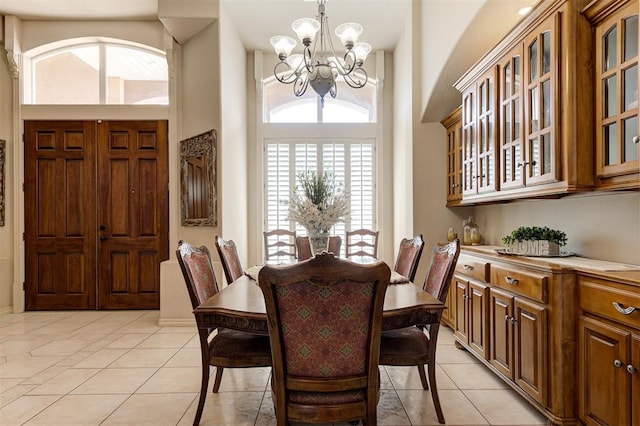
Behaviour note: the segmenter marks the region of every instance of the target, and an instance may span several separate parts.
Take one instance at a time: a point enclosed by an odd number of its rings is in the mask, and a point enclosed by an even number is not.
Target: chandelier
[[[333,43],[327,17],[325,13],[325,6],[326,0],[318,0],[318,14],[315,19],[311,18],[300,18],[293,22],[292,28],[304,46],[302,54],[291,54],[297,43],[293,38],[286,36],[274,36],[269,40],[280,60],[274,67],[274,74],[277,80],[285,84],[293,84],[293,91],[296,96],[302,96],[310,85],[321,98],[321,104],[324,105],[324,96],[328,93],[335,99],[337,92],[336,80],[340,75],[351,88],[363,88],[368,80],[367,72],[362,67],[367,56],[371,50],[371,44],[356,41],[364,28],[358,23],[346,23],[338,26],[334,32],[340,39],[346,51],[343,56],[337,55]],[[315,41],[314,47],[310,45]]]

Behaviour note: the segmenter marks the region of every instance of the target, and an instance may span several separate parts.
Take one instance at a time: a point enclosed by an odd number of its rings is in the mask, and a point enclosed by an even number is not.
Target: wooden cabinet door
[[[579,322],[579,369],[578,373],[579,387],[579,419],[587,425],[630,425],[631,419],[630,393],[631,381],[631,376],[626,370],[631,342],[631,333],[585,316],[581,316]]]
[[[475,281],[469,281],[468,318],[469,318],[468,335],[469,345],[471,349],[486,359],[488,358],[488,316],[487,304],[489,289],[487,286]]]
[[[453,281],[452,283],[454,291],[455,315],[455,325],[454,332],[455,336],[467,344],[469,339],[468,326],[468,307],[467,309],[468,301],[468,281],[461,277],[454,275]]]
[[[446,140],[447,138],[447,204],[450,205],[454,204],[462,199],[462,142],[461,137],[462,131],[461,106],[455,110],[455,111],[442,121],[447,133]]]
[[[640,426],[640,335],[633,334],[631,344],[631,364],[633,368],[631,375],[632,389],[631,410],[632,426]]]
[[[559,40],[559,14],[555,14],[545,21],[525,38],[524,45],[524,59],[525,109],[525,159],[524,164],[525,184],[529,185],[553,182],[560,180],[560,148],[557,111],[558,93],[557,83],[558,65],[559,61],[557,44]]]
[[[95,207],[95,122],[81,121],[25,121],[25,274],[26,310],[75,309],[96,309]]]
[[[639,88],[638,71],[638,47],[639,43],[638,24],[638,1],[633,1],[596,25],[595,71],[596,83],[595,97],[596,103],[596,172],[599,185],[602,189],[640,187],[640,172],[638,133],[639,128],[638,117],[638,92]]]
[[[546,332],[547,328],[547,309],[541,306],[516,297],[514,301],[514,346],[514,358],[515,362],[514,375],[514,380],[518,386],[543,405],[547,405],[547,350],[548,344]]]
[[[524,186],[524,155],[523,100],[522,71],[523,46],[520,44],[506,55],[499,64],[500,74],[499,82],[500,82],[499,98],[501,125],[499,134],[500,182],[500,191]]]
[[[476,156],[476,180],[477,192],[481,194],[493,192],[497,189],[497,173],[499,169],[496,164],[496,155],[497,133],[496,125],[498,108],[497,105],[497,66],[494,66],[477,81],[476,86],[477,113],[476,122],[476,136],[477,140],[476,147],[477,151]]]
[[[160,295],[159,274],[160,263],[168,258],[168,184],[167,121],[125,122],[111,121],[100,123],[98,127],[99,140],[98,157],[98,185],[100,196],[98,201],[99,247],[98,251],[101,270],[99,277],[99,309],[144,308],[158,308]]]
[[[489,361],[494,367],[507,377],[513,380],[514,376],[514,356],[513,333],[512,318],[513,320],[513,296],[509,293],[491,287],[490,292],[489,306],[490,312],[490,325]]]

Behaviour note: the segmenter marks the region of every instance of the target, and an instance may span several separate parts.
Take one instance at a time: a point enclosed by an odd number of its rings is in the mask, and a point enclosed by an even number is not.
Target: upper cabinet
[[[625,1],[595,2],[583,11],[595,28],[595,98],[596,184],[599,189],[637,188],[640,168],[639,157],[640,145],[638,141],[638,48],[639,40],[638,25],[638,1]]]
[[[534,197],[556,196],[597,189],[640,189],[638,129],[638,0],[541,0],[521,22],[456,82],[455,86],[461,93],[462,199],[448,200],[448,205],[465,205]]]
[[[440,123],[446,128],[447,140],[447,205],[454,205],[462,200],[462,149],[461,136],[462,132],[461,123],[461,106]]]

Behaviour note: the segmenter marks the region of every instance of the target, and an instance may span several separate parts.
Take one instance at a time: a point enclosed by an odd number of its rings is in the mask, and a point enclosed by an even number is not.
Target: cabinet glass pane
[[[624,120],[625,141],[625,154],[624,161],[627,162],[634,161],[638,160],[638,148],[639,144],[633,142],[634,137],[638,136],[638,116]]]
[[[513,164],[515,164],[516,165],[515,170],[515,180],[517,180],[521,179],[522,173],[522,167],[517,166],[522,163],[522,158],[521,153],[520,144],[513,146],[514,150],[514,159]]]
[[[520,110],[520,98],[513,99],[513,115],[514,119],[513,130],[513,140],[517,140],[520,139],[520,127],[521,123]]]
[[[550,80],[547,80],[542,83],[542,97],[543,115],[542,128],[548,128],[551,124],[551,105]]]
[[[518,56],[513,59],[513,67],[514,89],[514,93],[518,93],[520,89],[520,57]]]
[[[618,124],[614,123],[604,127],[604,165],[612,165],[618,163],[618,136],[617,125]]]
[[[512,153],[513,147],[510,147],[503,151],[504,155],[503,162],[504,160],[504,166],[505,174],[504,172],[503,182],[510,182],[513,178],[512,174],[513,172],[513,168]]]
[[[551,137],[549,133],[547,133],[542,136],[543,161],[542,167],[543,171],[543,174],[551,173]]]
[[[484,82],[480,84],[479,89],[477,94],[478,98],[478,113],[481,114],[485,111],[485,101],[486,103],[485,96],[485,84]]]
[[[542,34],[542,49],[543,53],[542,60],[542,64],[543,74],[550,72],[551,66],[551,33],[548,31]]]
[[[638,108],[638,64],[623,71],[624,77],[624,110],[627,111]]]
[[[529,47],[529,82],[535,82],[538,78],[538,42],[536,39]]]
[[[504,94],[503,99],[509,98],[512,94],[512,81],[511,64],[507,63],[504,68],[503,73],[503,78],[504,82],[503,87],[503,92]]]
[[[603,63],[604,67],[604,71],[610,70],[617,65],[616,55],[617,49],[617,28],[615,25],[611,30],[604,35],[604,39],[603,43],[604,49],[604,59]]]
[[[504,143],[510,143],[512,140],[511,105],[511,103],[506,103],[503,108],[503,115],[504,121],[503,119],[504,126],[503,130],[504,138]]]
[[[637,15],[628,18],[624,20],[624,62],[638,56],[638,16]]]
[[[494,156],[492,155],[487,156],[488,168],[486,175],[485,176],[485,184],[489,186],[489,185],[493,185],[493,178],[495,175],[495,165]]]
[[[530,169],[530,176],[539,176],[540,174],[539,168],[540,160],[540,152],[541,152],[539,140],[538,138],[533,138],[535,139],[530,140],[530,147],[531,157],[529,165]]]
[[[538,87],[536,86],[530,90],[530,113],[531,117],[530,124],[530,133],[538,131],[539,129],[539,95]]]
[[[618,76],[614,75],[604,80],[604,117],[610,117],[618,113],[617,106],[617,77]]]

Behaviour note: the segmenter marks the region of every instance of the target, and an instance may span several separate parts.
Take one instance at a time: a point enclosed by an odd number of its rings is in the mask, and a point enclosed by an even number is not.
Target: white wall
[[[247,134],[248,121],[247,112],[247,84],[243,70],[247,70],[246,52],[237,32],[230,21],[223,1],[220,12],[220,50],[222,59],[220,81],[224,82],[221,86],[221,127],[222,131],[219,135],[220,162],[218,167],[219,173],[219,198],[222,212],[221,235],[226,239],[233,239],[236,243],[242,264],[248,268],[248,196],[248,157]]]

